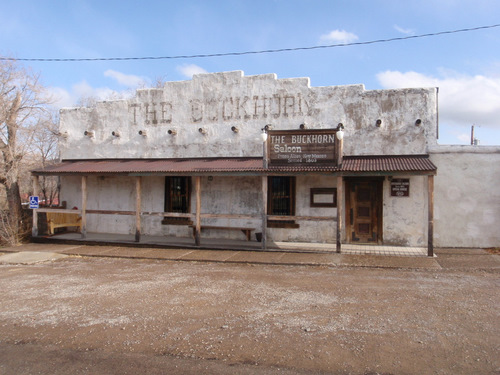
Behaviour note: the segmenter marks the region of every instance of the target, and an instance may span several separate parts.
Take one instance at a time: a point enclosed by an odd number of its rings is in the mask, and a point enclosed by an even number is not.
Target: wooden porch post
[[[81,184],[82,202],[82,221],[81,236],[84,240],[86,237],[87,232],[86,223],[87,197],[87,176],[82,176]]]
[[[262,212],[262,240],[261,238],[262,244],[262,249],[265,250],[267,249],[267,214],[268,214],[267,210],[268,204],[267,206],[268,196],[268,178],[266,175],[262,176],[262,207],[263,205]]]
[[[201,238],[201,177],[196,175],[195,180],[196,204],[196,217],[195,240],[195,244],[196,246],[200,246]]]
[[[135,240],[136,242],[140,242],[141,234],[141,209],[142,187],[142,179],[139,175],[136,178],[136,208],[135,212],[136,216],[136,225]]]
[[[338,166],[341,166],[343,162],[343,139],[339,140],[338,141],[338,163],[337,161]]]
[[[33,214],[32,233],[32,237],[37,237],[38,235],[38,211],[35,209],[33,209]],[[39,176],[33,176],[33,194],[34,196],[38,196],[39,192]]]
[[[344,216],[344,212],[343,195],[344,197],[343,188],[343,177],[338,175],[337,180],[337,222],[336,245],[336,252],[341,254],[341,247],[342,233]]]
[[[434,257],[433,238],[434,213],[434,176],[429,174],[428,179],[428,257]]]

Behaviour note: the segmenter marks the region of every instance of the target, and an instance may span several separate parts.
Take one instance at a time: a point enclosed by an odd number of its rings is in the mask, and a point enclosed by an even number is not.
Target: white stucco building
[[[169,239],[194,236],[194,244],[199,247],[205,238],[227,238],[256,241],[256,233],[264,248],[272,241],[331,243],[338,251],[343,243],[363,243],[428,247],[431,256],[433,247],[479,247],[500,246],[500,237],[497,229],[500,218],[500,147],[466,146],[438,146],[438,88],[428,88],[367,91],[363,85],[320,87],[311,87],[307,78],[279,79],[273,74],[249,76],[236,72],[195,75],[190,81],[167,82],[163,88],[140,89],[133,99],[101,102],[94,108],[70,108],[61,110],[60,137],[61,164],[33,172],[34,176],[61,175],[61,200],[82,215],[82,235],[92,232],[128,234],[139,242],[143,235],[164,236],[167,245]]]

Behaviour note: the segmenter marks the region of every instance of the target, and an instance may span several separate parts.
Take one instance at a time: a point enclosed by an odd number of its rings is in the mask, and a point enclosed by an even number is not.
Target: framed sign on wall
[[[310,193],[310,207],[337,207],[337,188],[311,188]]]

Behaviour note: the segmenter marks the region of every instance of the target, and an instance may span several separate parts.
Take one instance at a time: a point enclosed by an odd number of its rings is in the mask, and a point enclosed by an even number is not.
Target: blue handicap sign
[[[39,207],[39,197],[37,196],[29,196],[29,208],[32,209],[38,209]]]

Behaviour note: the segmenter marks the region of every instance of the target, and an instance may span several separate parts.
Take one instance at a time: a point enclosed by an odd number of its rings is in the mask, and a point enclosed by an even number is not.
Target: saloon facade
[[[140,242],[142,235],[161,235],[167,240],[178,237],[193,238],[194,246],[201,246],[205,238],[227,238],[261,242],[262,249],[275,241],[329,243],[339,252],[343,243],[381,244],[428,247],[428,254],[432,256],[435,236],[434,219],[435,176],[440,174],[431,154],[437,147],[437,88],[430,88],[366,91],[363,85],[323,87],[311,87],[307,78],[279,79],[274,75],[244,76],[241,71],[195,75],[192,80],[166,83],[164,88],[139,89],[133,99],[101,102],[94,108],[62,109],[60,119],[60,141],[61,163],[43,170],[32,171],[34,176],[57,175],[61,177],[61,199],[82,216],[82,237],[91,232],[128,234]]]

